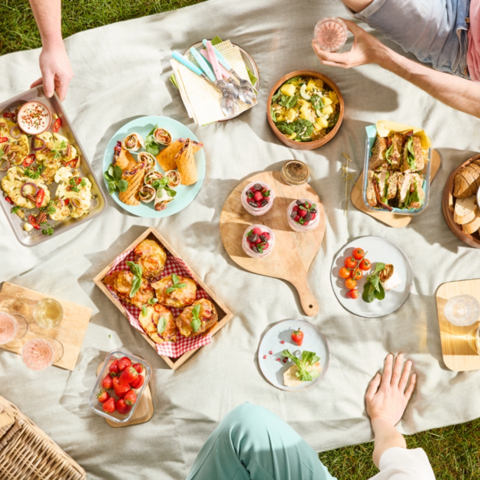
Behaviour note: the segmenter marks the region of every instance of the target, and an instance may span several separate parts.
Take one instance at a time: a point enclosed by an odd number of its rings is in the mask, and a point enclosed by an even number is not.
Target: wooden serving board
[[[288,186],[281,180],[280,172],[263,172],[245,180],[236,187],[227,199],[222,210],[220,218],[220,231],[223,244],[228,254],[234,262],[246,270],[258,274],[286,280],[292,284],[298,292],[303,309],[308,316],[313,316],[318,313],[319,307],[308,286],[307,279],[309,267],[319,249],[325,234],[326,223],[324,211],[320,198],[308,183],[301,186]],[[276,238],[274,249],[269,256],[262,258],[251,258],[242,249],[242,237],[247,226],[252,224],[263,224],[274,230]],[[292,201],[301,198],[311,199],[316,204],[320,218],[318,227],[311,232],[299,233],[292,230],[289,226],[287,219],[287,208]],[[264,215],[257,217],[250,215],[243,207],[241,201],[241,194],[247,184],[258,181],[267,183],[274,191],[276,196],[271,210]]]
[[[17,313],[23,315],[28,321],[29,329],[26,335],[22,338],[0,346],[0,348],[20,354],[24,344],[28,341],[35,338],[55,338],[62,343],[64,351],[62,358],[53,365],[73,371],[75,367],[83,341],[91,317],[92,309],[83,306],[6,282],[4,282],[0,294],[0,311],[8,313]],[[33,318],[33,310],[37,302],[44,298],[53,298],[61,304],[64,312],[62,321],[57,328],[45,329],[37,325]]]
[[[128,426],[131,426],[148,422],[153,416],[154,410],[151,392],[149,384],[147,385],[144,390],[134,413],[129,421],[125,423],[117,423],[111,420],[105,418],[106,423],[110,426],[116,428]],[[103,367],[104,363],[103,361],[97,369],[97,376]]]
[[[400,215],[382,211],[373,211],[367,208],[365,205],[363,197],[363,171],[351,191],[351,200],[354,206],[359,210],[369,215],[387,225],[394,228],[402,228],[408,225],[414,216],[408,215]],[[432,150],[432,157],[431,178],[430,183],[432,183],[434,178],[438,171],[441,164],[441,160],[440,156],[436,150]]]
[[[465,327],[458,327],[450,323],[445,317],[444,312],[444,308],[448,300],[455,296],[463,294],[468,294],[476,298],[480,301],[480,279],[468,280],[444,283],[437,289],[436,296],[437,311],[439,323],[441,341],[444,363],[450,370],[457,371],[468,371],[480,369],[480,355],[474,351],[471,333],[474,329],[480,327],[480,318],[476,324]]]

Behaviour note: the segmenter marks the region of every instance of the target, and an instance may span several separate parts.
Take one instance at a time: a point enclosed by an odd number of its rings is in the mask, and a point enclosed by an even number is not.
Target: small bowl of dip
[[[42,133],[48,129],[52,120],[52,115],[48,107],[42,103],[37,101],[32,101],[24,104],[18,112],[17,117],[18,127],[24,132],[28,134],[35,135]]]

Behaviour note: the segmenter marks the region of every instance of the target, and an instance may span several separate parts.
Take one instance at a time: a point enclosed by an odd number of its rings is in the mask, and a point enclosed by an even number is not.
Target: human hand
[[[343,53],[333,53],[322,50],[314,40],[312,40],[312,47],[320,60],[324,65],[333,66],[344,68],[349,68],[371,63],[378,63],[381,52],[387,48],[380,41],[357,25],[352,21],[343,19],[349,31],[354,34],[354,42],[351,50]]]
[[[50,98],[56,90],[61,102],[65,99],[70,82],[73,76],[73,73],[65,48],[63,41],[54,45],[44,46],[40,55],[40,68],[42,73],[42,77],[34,82],[30,88],[43,84],[46,96]]]
[[[394,366],[393,365],[393,355],[390,354],[386,357],[383,375],[378,372],[371,382],[366,393],[366,402],[367,412],[372,422],[379,420],[394,426],[400,421],[416,386],[416,374],[413,374],[409,380],[412,364],[410,360],[406,362],[404,367],[404,358],[402,354],[397,355]]]

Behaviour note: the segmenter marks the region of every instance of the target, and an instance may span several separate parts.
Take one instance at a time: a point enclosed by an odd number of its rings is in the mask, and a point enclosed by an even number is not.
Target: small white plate
[[[330,360],[330,353],[328,341],[319,329],[309,322],[302,320],[284,320],[273,324],[265,331],[260,341],[258,349],[258,361],[259,367],[266,380],[278,389],[289,391],[303,391],[317,384],[326,375]],[[281,352],[287,348],[294,355],[300,358],[303,351],[311,351],[316,353],[320,358],[320,362],[322,370],[319,376],[314,380],[310,382],[302,382],[302,384],[295,387],[288,387],[283,384],[283,373],[294,364],[289,358],[284,364]],[[300,328],[304,333],[304,340],[301,347],[292,341],[291,334]]]
[[[403,251],[396,244],[377,236],[367,236],[358,238],[342,247],[339,252],[334,258],[331,271],[331,282],[333,290],[338,300],[343,307],[350,312],[361,317],[374,318],[388,315],[396,311],[405,303],[409,296],[413,285],[413,273],[409,260]],[[377,262],[392,264],[402,281],[400,285],[386,292],[385,298],[381,301],[376,299],[371,303],[367,303],[361,299],[366,278],[371,271],[364,272],[363,277],[356,283],[360,295],[358,299],[351,299],[346,296],[348,290],[345,286],[345,280],[339,277],[339,271],[344,265],[344,260],[352,255],[354,248],[362,248],[366,253],[366,258],[372,263],[372,271]]]

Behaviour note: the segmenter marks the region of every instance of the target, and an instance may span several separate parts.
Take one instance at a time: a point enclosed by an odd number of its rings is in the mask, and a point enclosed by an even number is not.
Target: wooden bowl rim
[[[296,70],[281,77],[274,85],[269,94],[267,102],[267,119],[270,127],[274,133],[277,132],[283,137],[281,138],[276,135],[279,140],[286,145],[296,149],[310,149],[312,150],[323,146],[335,137],[344,119],[344,109],[345,109],[343,96],[337,84],[329,77],[320,72],[309,70]],[[270,110],[272,97],[281,85],[291,78],[296,76],[309,76],[323,80],[336,93],[339,99],[340,107],[339,117],[335,126],[325,137],[311,142],[296,142],[286,137],[275,125],[271,117]],[[307,145],[312,148],[305,147],[301,148],[297,146],[300,145]]]
[[[468,165],[474,161],[480,159],[480,154],[477,154],[464,162],[451,172],[445,184],[442,199],[442,209],[445,220],[450,229],[454,235],[466,244],[474,248],[480,248],[480,240],[469,234],[464,233],[460,226],[455,223],[453,214],[449,208],[449,198],[451,194],[453,198],[454,180],[456,175],[460,169]]]

